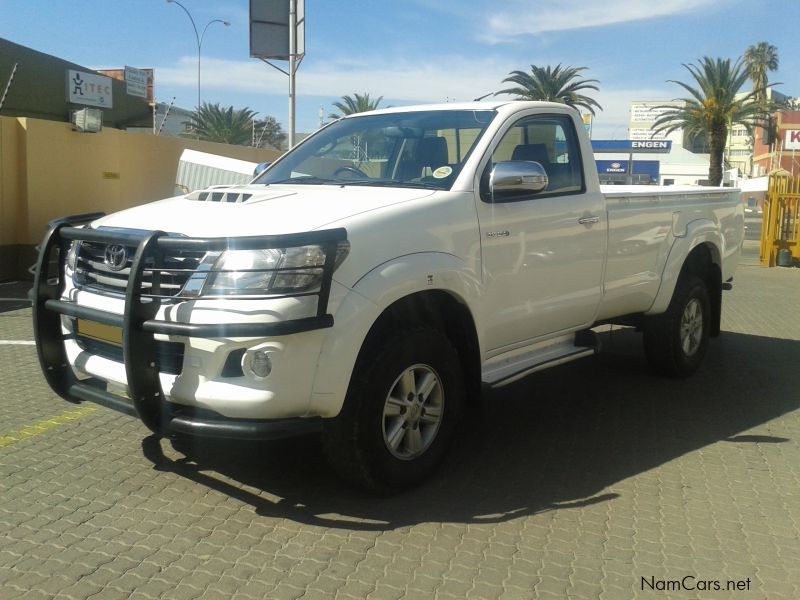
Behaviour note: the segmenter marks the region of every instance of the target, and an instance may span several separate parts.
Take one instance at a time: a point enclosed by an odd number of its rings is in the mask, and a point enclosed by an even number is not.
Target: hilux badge
[[[121,245],[108,245],[105,250],[104,255],[104,263],[113,271],[119,271],[124,269],[127,263],[128,255],[126,247]]]

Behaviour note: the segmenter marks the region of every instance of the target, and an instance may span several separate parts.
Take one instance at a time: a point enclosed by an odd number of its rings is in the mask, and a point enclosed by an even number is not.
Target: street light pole
[[[203,40],[208,27],[214,23],[221,23],[226,27],[230,26],[230,22],[220,19],[215,19],[211,20],[206,24],[201,33],[199,33],[194,20],[190,12],[182,3],[177,0],[166,0],[167,3],[173,3],[179,6],[186,14],[190,20],[192,26],[196,37],[198,55],[197,62],[197,110],[200,111],[201,101],[201,52]]]

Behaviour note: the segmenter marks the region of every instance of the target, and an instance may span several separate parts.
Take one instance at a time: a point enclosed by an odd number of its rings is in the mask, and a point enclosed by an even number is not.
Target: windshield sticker
[[[450,166],[442,166],[438,168],[432,173],[433,177],[439,179],[448,177],[453,171]]]

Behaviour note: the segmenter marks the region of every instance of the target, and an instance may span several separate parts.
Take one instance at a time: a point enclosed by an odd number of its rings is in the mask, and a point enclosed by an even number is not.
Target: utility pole
[[[294,147],[295,143],[295,133],[296,129],[295,110],[297,58],[297,4],[296,0],[290,0],[289,9],[289,138],[288,142],[290,151]]]
[[[288,144],[289,150],[294,146],[296,138],[296,74],[305,55],[305,0],[271,0],[271,2],[250,0],[250,56],[259,59],[289,77]],[[288,60],[288,68],[284,69],[274,64],[269,60]],[[283,13],[278,9],[280,4],[288,11]],[[283,37],[284,32],[288,33],[287,37]]]

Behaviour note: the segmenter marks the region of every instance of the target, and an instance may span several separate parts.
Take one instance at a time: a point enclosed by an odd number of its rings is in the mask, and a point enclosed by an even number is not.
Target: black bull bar
[[[273,439],[319,429],[319,418],[259,420],[232,419],[207,410],[195,409],[166,401],[159,377],[159,354],[156,350],[154,334],[194,337],[256,337],[279,336],[332,327],[334,318],[326,312],[338,247],[348,238],[344,228],[294,234],[221,238],[193,238],[176,236],[161,231],[109,230],[78,227],[101,217],[101,212],[62,218],[52,222],[40,248],[31,295],[34,333],[39,361],[47,382],[56,394],[70,402],[90,401],[138,418],[150,429],[160,435],[171,436],[184,434],[243,439]],[[198,296],[204,299],[243,299],[317,296],[317,310],[314,316],[276,322],[200,324],[169,322],[155,319],[161,305],[199,298],[160,295],[159,273],[171,269],[159,268],[164,252],[185,250],[219,252],[227,250],[280,249],[307,245],[320,246],[325,254],[320,287],[309,292],[255,296]],[[82,241],[136,247],[124,293],[125,307],[122,315],[80,305],[62,298],[65,288],[65,269],[70,243]],[[61,324],[62,315],[117,327],[122,330],[122,352],[130,400],[106,390],[106,383],[98,379],[78,379],[68,363]],[[311,267],[260,269],[266,271],[296,271]],[[145,273],[150,273],[152,278],[149,291],[142,284]]]

